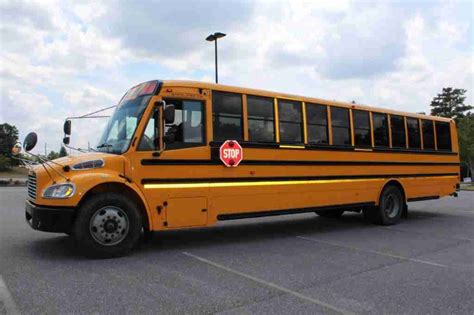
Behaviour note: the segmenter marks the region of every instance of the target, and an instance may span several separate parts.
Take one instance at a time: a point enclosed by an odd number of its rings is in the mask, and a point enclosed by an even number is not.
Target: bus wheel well
[[[385,184],[381,190],[379,195],[381,194],[386,187],[390,186],[394,186],[400,189],[401,192],[405,201],[406,201],[406,196],[405,191],[403,185],[398,181],[393,179],[391,180],[390,180],[386,183]]]
[[[402,193],[403,199],[405,202],[403,209],[402,217],[405,218],[408,216],[408,210],[406,200],[407,202],[405,190],[403,186],[399,181],[393,179],[391,180],[390,180],[386,183],[385,184],[381,190],[379,196],[379,200],[380,198],[380,196],[386,187],[393,186],[397,187],[400,191]],[[376,201],[379,202],[379,201],[380,200]]]
[[[92,196],[98,194],[106,192],[115,192],[126,195],[134,201],[138,206],[140,210],[142,217],[142,222],[145,232],[150,231],[150,226],[148,217],[146,209],[144,204],[142,200],[136,192],[132,189],[127,186],[120,183],[103,183],[94,187],[88,191],[82,198],[78,206],[80,208],[83,203]]]

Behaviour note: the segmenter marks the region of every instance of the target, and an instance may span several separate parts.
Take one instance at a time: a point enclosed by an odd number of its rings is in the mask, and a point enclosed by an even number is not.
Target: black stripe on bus
[[[351,166],[355,165],[360,166],[389,165],[420,166],[426,165],[433,166],[458,166],[461,164],[454,162],[408,162],[386,161],[325,161],[303,160],[244,160],[239,165],[273,166],[347,166]],[[204,165],[223,165],[219,159],[206,160],[198,159],[142,159],[141,164],[145,166],[156,165],[190,165],[195,166]]]
[[[331,206],[305,208],[278,210],[268,211],[270,210],[256,212],[238,213],[219,214],[216,218],[221,221],[226,220],[240,219],[249,218],[263,217],[268,216],[273,216],[302,213],[313,212],[320,210],[330,210],[343,209],[347,210],[353,208],[359,209],[363,207],[376,205],[374,202],[367,202],[363,203],[358,203],[346,204]]]
[[[418,154],[441,155],[458,155],[458,153],[456,152],[440,150],[420,150],[399,148],[377,147],[358,147],[347,145],[312,144],[294,143],[269,143],[249,142],[239,141],[239,144],[244,148],[269,149],[292,150],[300,150],[302,149],[297,147],[303,147],[307,150],[332,151],[338,151],[361,152],[368,153],[372,152],[381,153],[397,153]],[[209,143],[211,149],[216,148],[218,149],[223,142],[217,142],[213,141]],[[296,148],[290,148],[293,144]],[[279,147],[282,145],[286,147]]]
[[[427,177],[450,176],[458,176],[458,173],[430,173],[428,174],[394,174],[372,175],[351,175],[325,176],[285,177],[228,177],[206,178],[146,178],[142,179],[141,183],[144,184],[173,183],[187,183],[191,184],[200,183],[210,183],[233,182],[250,182],[273,181],[283,181],[306,180],[334,180],[341,179],[339,180],[348,179],[382,179],[395,178],[418,177]]]

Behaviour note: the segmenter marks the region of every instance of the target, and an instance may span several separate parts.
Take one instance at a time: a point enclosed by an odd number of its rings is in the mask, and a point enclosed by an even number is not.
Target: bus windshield
[[[98,151],[109,153],[120,154],[124,153],[128,148],[137,126],[142,116],[144,111],[152,96],[158,88],[158,81],[150,81],[138,85],[132,88],[124,95],[107,125],[101,137],[97,147]]]
[[[111,117],[101,137],[97,147],[98,151],[116,154],[122,154],[127,150],[136,128],[145,109],[151,98],[151,95],[147,95],[134,98],[136,99],[122,101],[118,106],[114,113]]]

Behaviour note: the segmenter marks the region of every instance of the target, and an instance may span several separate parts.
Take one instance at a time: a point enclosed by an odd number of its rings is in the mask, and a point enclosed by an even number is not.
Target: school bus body
[[[71,210],[66,226],[56,229],[42,229],[52,231],[67,231],[73,223],[75,214],[90,194],[111,190],[123,193],[139,204],[146,229],[152,231],[207,226],[222,220],[267,215],[307,212],[322,209],[360,210],[364,207],[378,205],[382,191],[387,184],[392,184],[400,188],[405,202],[437,198],[455,194],[459,180],[459,153],[456,126],[451,119],[406,113],[384,109],[270,92],[189,81],[162,81],[156,95],[152,96],[138,124],[129,149],[122,154],[91,153],[59,159],[58,164],[71,165],[80,161],[103,159],[106,163],[102,168],[78,171],[70,171],[66,174],[77,189],[75,195],[67,199],[43,199],[40,192],[53,183],[42,167],[36,166],[36,197],[28,196],[30,219],[32,208],[59,208]],[[371,128],[372,147],[360,148],[354,145],[354,126],[351,118],[351,146],[332,145],[331,119],[327,120],[329,145],[313,145],[308,143],[305,106],[309,103],[348,108],[352,119],[352,111],[359,110],[404,116],[437,122],[449,123],[451,150],[412,150],[408,148],[397,149],[389,147],[381,148],[374,146],[374,136]],[[154,105],[158,100],[177,99],[200,100],[204,104],[205,140],[203,145],[172,150],[152,151],[141,151],[137,149],[140,139],[153,112]],[[242,94],[242,108],[243,140],[238,140],[243,149],[243,160],[238,167],[225,167],[219,158],[219,146],[223,143],[213,140],[213,112],[212,95],[215,91]],[[247,114],[247,94],[275,99],[275,143],[260,143],[249,141]],[[279,142],[277,100],[286,99],[301,102],[303,109],[303,144],[290,144]],[[65,181],[50,171],[57,182]],[[372,113],[369,120],[372,127]]]

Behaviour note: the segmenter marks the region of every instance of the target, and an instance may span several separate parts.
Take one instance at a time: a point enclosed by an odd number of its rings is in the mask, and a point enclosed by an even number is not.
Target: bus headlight
[[[75,186],[71,183],[63,183],[65,184],[61,184],[53,185],[47,188],[43,193],[43,198],[50,199],[64,199],[69,198],[73,196],[75,192]]]

